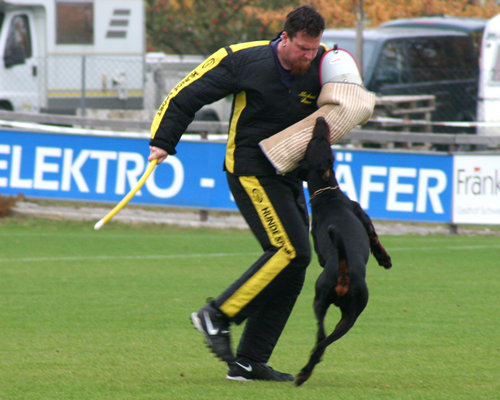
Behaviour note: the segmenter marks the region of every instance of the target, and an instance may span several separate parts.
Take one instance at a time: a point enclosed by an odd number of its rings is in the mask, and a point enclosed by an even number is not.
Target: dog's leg
[[[326,264],[316,283],[316,294],[314,304],[314,308],[318,322],[319,330],[317,336],[317,342],[310,356],[308,363],[302,369],[296,377],[295,384],[299,386],[309,379],[315,366],[319,363],[328,345],[339,339],[351,329],[360,313],[362,312],[366,305],[368,300],[368,290],[363,280],[361,284],[354,288],[351,288],[351,280],[349,276],[349,271],[345,246],[344,242],[333,225],[328,227],[328,234],[333,244],[338,251],[338,259],[329,259],[330,263]],[[325,338],[324,323],[324,319],[328,308],[331,303],[341,304],[341,318],[331,335]],[[348,294],[349,298],[344,302],[339,300]]]
[[[324,321],[327,310],[329,308],[330,302],[324,301],[324,296],[320,297],[316,296],[314,303],[314,309],[318,325],[318,328],[316,340],[317,343],[321,342],[326,337],[326,333],[324,325]]]
[[[314,348],[312,352],[308,362],[300,371],[295,378],[295,382],[296,386],[300,386],[309,379],[315,366],[320,362],[326,348],[325,339],[317,344]]]
[[[336,261],[330,260],[330,263],[325,265],[323,270],[316,281],[315,290],[315,296],[313,306],[318,326],[315,346],[312,351],[308,364],[300,371],[296,378],[296,384],[300,385],[309,378],[315,365],[321,361],[321,357],[324,352],[324,349],[321,345],[326,338],[326,334],[324,324],[325,317],[328,309],[335,299],[334,293],[331,282],[335,279],[334,272],[337,268]]]
[[[324,268],[318,277],[315,286],[315,296],[313,304],[314,312],[318,326],[316,341],[318,343],[323,340],[326,336],[324,325],[324,320],[328,309],[334,300],[334,294],[331,289],[331,282],[333,278],[333,272],[336,268],[336,265],[329,264],[325,264]]]
[[[366,213],[357,202],[351,200],[352,205],[354,214],[358,217],[365,229],[368,235],[370,244],[370,248],[372,253],[376,259],[379,265],[387,269],[392,268],[392,263],[391,258],[381,243],[375,229],[370,217]]]
[[[309,379],[315,366],[320,362],[326,348],[325,344],[326,335],[324,327],[324,320],[328,306],[327,303],[315,300],[314,307],[315,305],[315,312],[318,319],[318,327],[317,338],[315,346],[312,351],[308,363],[301,370],[296,377],[295,380],[296,385],[299,386]]]
[[[308,362],[297,375],[295,379],[295,383],[298,387],[308,380],[312,374],[314,368],[320,361],[327,347],[332,343],[344,336],[353,326],[359,316],[366,306],[368,299],[368,290],[365,286],[358,295],[357,301],[349,302],[346,306],[341,309],[342,313],[341,319],[336,326],[333,332],[327,337],[316,344],[311,354]]]

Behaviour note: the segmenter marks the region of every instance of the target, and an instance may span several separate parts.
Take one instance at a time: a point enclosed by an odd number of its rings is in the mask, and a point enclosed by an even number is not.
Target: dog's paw
[[[311,375],[311,373],[307,373],[302,371],[295,377],[295,385],[298,386],[302,385],[302,384],[308,380]]]
[[[381,257],[376,257],[378,264],[386,269],[388,269],[392,268],[392,261],[390,256],[386,253],[385,252],[385,256]]]
[[[371,250],[373,255],[376,259],[379,265],[385,268],[386,269],[390,269],[392,266],[392,261],[390,256],[380,242],[377,236],[371,240]]]

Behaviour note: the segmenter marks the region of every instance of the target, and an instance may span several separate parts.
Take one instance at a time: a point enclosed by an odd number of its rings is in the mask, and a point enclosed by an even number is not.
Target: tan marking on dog
[[[337,280],[337,286],[335,287],[335,291],[338,297],[342,297],[343,296],[348,292],[350,283],[350,279],[348,275],[348,268],[347,263],[345,259],[339,261],[339,274]]]

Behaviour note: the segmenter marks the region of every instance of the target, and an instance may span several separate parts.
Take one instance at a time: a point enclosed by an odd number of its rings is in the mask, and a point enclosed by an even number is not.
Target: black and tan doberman
[[[301,163],[301,169],[307,182],[310,196],[314,247],[323,270],[317,279],[315,289],[314,310],[318,324],[316,343],[308,362],[296,376],[295,385],[301,385],[310,377],[314,368],[321,360],[327,346],[340,338],[350,330],[368,302],[368,289],[365,279],[367,262],[371,251],[379,264],[387,269],[392,267],[391,258],[381,244],[371,220],[358,203],[349,199],[340,189],[333,170],[334,156],[328,139],[329,127],[324,118],[318,118],[304,158]],[[324,324],[325,314],[332,303],[341,310],[341,318],[332,333],[326,337]]]

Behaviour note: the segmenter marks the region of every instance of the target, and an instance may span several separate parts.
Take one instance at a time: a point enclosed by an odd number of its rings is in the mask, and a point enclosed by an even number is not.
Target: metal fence
[[[38,111],[63,114],[74,114],[79,109],[79,115],[85,115],[92,110],[112,109],[133,110],[147,110],[149,115],[151,110],[156,110],[170,90],[203,60],[199,57],[183,58],[175,56],[155,55],[142,56],[124,55],[51,55],[44,58],[38,58],[6,70],[6,76],[0,76],[0,108],[22,111]],[[403,100],[393,101],[381,106],[381,115],[411,119],[426,119],[430,121],[474,121],[477,99],[477,75],[465,75],[457,69],[456,80],[443,80],[432,83],[421,82],[417,85],[408,86],[386,82],[383,92],[385,99],[397,94]],[[230,113],[230,99],[225,99],[206,108],[196,117],[201,120],[227,121]],[[423,129],[429,131],[464,132],[464,129],[458,129],[433,126]],[[418,96],[420,104],[404,102],[409,98],[414,99]],[[467,128],[468,133],[476,132],[474,128]]]
[[[16,65],[6,68],[0,79],[0,108],[11,109],[18,111],[46,111],[62,113],[74,113],[76,109],[97,108],[108,108],[141,109],[144,105],[144,90],[145,76],[144,57],[140,55],[58,55],[44,57],[32,58],[27,59],[25,63]]]

